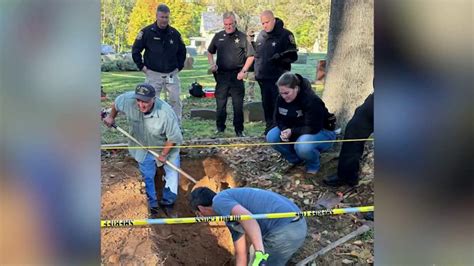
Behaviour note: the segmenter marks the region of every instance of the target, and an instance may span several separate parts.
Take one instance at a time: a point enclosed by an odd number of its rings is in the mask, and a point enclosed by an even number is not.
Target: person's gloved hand
[[[103,119],[103,121],[106,126],[110,128],[111,127],[115,125],[115,120],[112,116],[108,115]]]
[[[261,251],[256,251],[255,254],[255,258],[252,264],[252,266],[265,266],[266,264],[267,259],[268,261],[269,254],[264,253]]]
[[[281,58],[281,54],[280,53],[276,53],[269,59],[271,62],[275,62],[277,61]]]

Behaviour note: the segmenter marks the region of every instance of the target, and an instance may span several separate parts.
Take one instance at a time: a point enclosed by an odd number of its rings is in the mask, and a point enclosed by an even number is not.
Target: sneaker
[[[317,177],[318,171],[314,172],[306,172],[305,174],[305,178],[308,179],[315,179]]]
[[[245,137],[245,133],[244,135],[243,131],[237,131],[236,133],[236,137]]]
[[[217,137],[223,137],[224,135],[224,130],[222,130],[218,129],[214,132]]]
[[[304,161],[299,161],[301,162],[293,163],[288,163],[288,165],[284,168],[282,170],[283,173],[287,173],[291,171],[300,166],[304,165]]]

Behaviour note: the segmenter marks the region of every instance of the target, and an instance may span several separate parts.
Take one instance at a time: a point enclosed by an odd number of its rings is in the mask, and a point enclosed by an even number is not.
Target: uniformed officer
[[[186,48],[178,31],[169,25],[169,21],[170,9],[165,4],[161,4],[157,7],[156,22],[142,29],[138,34],[132,48],[132,57],[138,68],[145,73],[146,77],[145,83],[152,84],[156,91],[158,98],[162,89],[165,88],[169,95],[169,102],[176,114],[180,123],[182,114],[182,104],[179,96],[181,89],[178,72],[183,69],[186,56]],[[141,53],[145,49],[143,60]]]
[[[225,123],[227,115],[226,110],[227,100],[230,95],[232,102],[234,114],[233,121],[236,136],[240,137],[244,136],[243,104],[245,92],[243,79],[253,62],[254,58],[254,50],[246,34],[237,29],[235,15],[231,12],[227,12],[223,14],[224,30],[215,34],[208,48],[208,61],[214,74],[216,81],[216,89],[215,93],[216,101],[216,125],[217,129],[216,133],[223,133],[226,127]],[[217,59],[215,64],[213,55],[217,53]]]
[[[284,28],[284,24],[282,20],[274,17],[272,11],[268,10],[262,12],[260,18],[263,29],[259,34],[256,41],[256,47],[255,62],[254,66],[256,79],[261,89],[262,102],[266,124],[265,136],[274,125],[273,116],[275,101],[278,95],[278,89],[275,83],[282,74],[291,70],[291,63],[297,60],[298,56],[295,40],[293,34],[288,30]]]

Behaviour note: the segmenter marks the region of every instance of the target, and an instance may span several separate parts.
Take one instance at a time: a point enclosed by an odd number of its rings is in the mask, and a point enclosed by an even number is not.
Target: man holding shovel
[[[164,208],[167,212],[171,211],[177,198],[179,177],[178,172],[167,163],[167,161],[177,167],[180,165],[179,148],[172,147],[181,144],[183,140],[179,125],[178,118],[169,104],[155,97],[155,88],[149,84],[140,84],[136,87],[135,92],[127,92],[118,96],[112,106],[110,114],[102,120],[109,127],[114,126],[116,115],[120,112],[125,113],[130,129],[130,135],[139,141],[143,146],[162,146],[164,147],[158,157],[153,156],[151,153],[144,149],[129,149],[130,153],[138,163],[140,172],[145,182],[149,208],[151,216],[157,216],[160,207]],[[157,167],[164,164],[165,175],[165,185],[163,189],[163,196],[159,202],[156,195],[154,179]],[[129,139],[129,147],[138,145]]]

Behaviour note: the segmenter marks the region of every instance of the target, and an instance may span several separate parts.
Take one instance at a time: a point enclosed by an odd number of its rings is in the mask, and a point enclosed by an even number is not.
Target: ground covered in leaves
[[[286,161],[269,146],[253,146],[257,143],[263,142],[263,138],[246,138],[242,139],[216,139],[189,141],[185,144],[223,144],[223,147],[195,148],[182,149],[182,168],[200,182],[195,186],[207,186],[215,190],[221,190],[228,187],[247,186],[269,189],[291,198],[303,210],[315,210],[317,200],[325,195],[342,193],[343,200],[336,207],[344,207],[374,205],[373,183],[373,144],[368,142],[361,168],[361,181],[359,186],[350,191],[345,187],[338,189],[329,189],[322,185],[322,178],[336,172],[339,144],[321,156],[321,168],[316,178],[308,179],[304,177],[304,167],[299,167],[289,170]],[[232,241],[229,234],[223,223],[175,225],[159,225],[136,228],[112,228],[102,229],[101,251],[103,264],[188,265],[234,265]],[[144,186],[134,160],[124,150],[114,151],[102,151],[102,219],[133,219],[146,218],[148,214]],[[367,223],[362,214],[344,214],[346,215],[307,218],[309,229],[306,241],[289,263],[293,265]],[[373,229],[362,235],[352,239],[316,259],[312,264],[373,264],[374,233]],[[181,176],[178,204],[175,208],[179,217],[194,216],[187,203],[187,196],[194,185]],[[246,142],[249,146],[230,147],[225,145]],[[159,173],[157,179],[157,186],[163,185]]]

